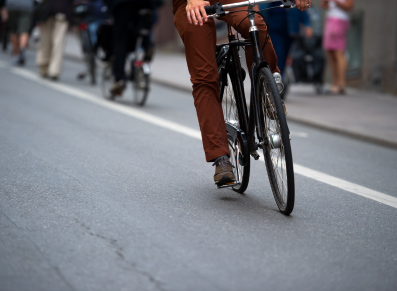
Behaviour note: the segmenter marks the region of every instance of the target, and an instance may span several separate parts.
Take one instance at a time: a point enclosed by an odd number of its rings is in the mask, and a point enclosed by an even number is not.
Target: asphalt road
[[[300,174],[296,174],[296,205],[292,215],[287,217],[279,213],[271,193],[263,161],[252,163],[251,182],[244,196],[229,190],[217,190],[212,181],[213,167],[205,162],[201,143],[198,139],[126,114],[105,105],[76,97],[77,92],[88,92],[101,100],[99,88],[92,88],[85,82],[77,82],[74,77],[83,65],[67,61],[59,86],[33,78],[33,56],[30,52],[27,69],[17,70],[8,66],[8,57],[0,53],[0,290],[176,290],[397,290],[397,208]],[[294,162],[302,166],[397,198],[397,151],[290,123]],[[196,130],[198,126],[191,96],[186,93],[154,85],[146,107],[139,110]],[[126,110],[135,109],[128,94],[119,102]]]

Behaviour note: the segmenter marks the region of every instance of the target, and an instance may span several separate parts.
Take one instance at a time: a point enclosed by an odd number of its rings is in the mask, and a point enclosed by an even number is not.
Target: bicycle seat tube
[[[241,64],[237,46],[229,46],[229,52],[232,61],[231,66],[232,66],[231,73],[231,77],[234,79],[232,83],[234,87],[234,91],[240,96],[240,98],[236,98],[240,109],[239,112],[240,126],[243,131],[247,133],[248,131],[248,121],[247,108],[244,89],[243,84],[243,80],[241,70]],[[228,24],[228,35],[230,43],[236,40],[236,36],[232,27]]]
[[[248,135],[252,146],[253,144],[255,127],[254,124],[258,125],[257,126],[257,136],[260,141],[264,140],[261,122],[258,121],[261,120],[260,105],[259,96],[257,96],[256,87],[256,79],[258,68],[268,65],[264,59],[260,39],[259,31],[255,23],[255,18],[256,14],[254,11],[255,4],[255,0],[252,0],[253,4],[248,5],[248,19],[250,24],[249,33],[253,55],[253,61],[251,69],[251,89],[252,89],[250,109],[250,123]]]

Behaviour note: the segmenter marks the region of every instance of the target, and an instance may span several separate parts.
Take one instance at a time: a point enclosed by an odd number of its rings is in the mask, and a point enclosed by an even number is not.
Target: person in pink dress
[[[327,10],[327,12],[324,30],[323,47],[328,53],[330,58],[333,77],[333,84],[328,93],[333,94],[346,94],[346,79],[347,61],[345,57],[345,54],[347,39],[346,35],[350,24],[349,11],[353,9],[354,5],[354,0],[322,0],[322,7]]]

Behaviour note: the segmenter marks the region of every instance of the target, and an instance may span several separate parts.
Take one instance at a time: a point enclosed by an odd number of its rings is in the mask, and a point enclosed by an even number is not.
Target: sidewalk
[[[313,87],[309,85],[296,85],[291,87],[286,103],[288,111],[288,119],[292,121],[360,139],[397,149],[397,97],[385,94],[349,89],[346,96],[334,96],[316,95]],[[175,54],[157,53],[152,64],[152,81],[156,83],[188,92],[192,91],[187,65],[183,54]],[[69,35],[66,48],[66,54],[69,58],[78,59],[82,58],[78,40],[73,35]],[[245,83],[246,96],[249,96],[249,82],[248,77]]]

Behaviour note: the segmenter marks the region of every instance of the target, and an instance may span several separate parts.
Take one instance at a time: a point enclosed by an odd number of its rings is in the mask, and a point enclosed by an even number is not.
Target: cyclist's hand
[[[299,10],[303,11],[308,10],[306,9],[312,5],[312,0],[294,0],[294,1],[296,5]]]
[[[193,23],[196,25],[200,24],[201,27],[203,24],[203,18],[206,23],[207,21],[207,15],[204,8],[205,6],[209,6],[211,4],[207,1],[199,0],[187,0],[186,13],[187,11],[187,17],[191,25]]]

